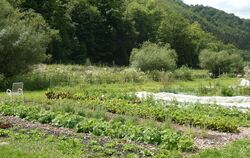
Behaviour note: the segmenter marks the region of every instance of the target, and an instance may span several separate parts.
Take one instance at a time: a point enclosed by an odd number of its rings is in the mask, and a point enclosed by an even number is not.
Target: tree
[[[14,6],[23,11],[33,10],[37,13],[41,14],[50,27],[59,31],[59,35],[51,41],[47,50],[47,54],[52,54],[52,62],[72,63],[83,64],[88,58],[92,63],[112,65],[128,65],[131,49],[140,47],[146,41],[162,45],[166,43],[170,44],[171,48],[175,50],[178,55],[178,59],[177,63],[178,67],[185,65],[195,68],[199,67],[199,54],[202,49],[211,49],[217,52],[230,49],[237,49],[231,43],[242,49],[249,49],[250,29],[250,21],[242,19],[215,9],[199,6],[188,6],[180,0],[84,0],[8,0]],[[248,53],[242,53],[246,59]]]
[[[134,23],[134,26],[138,35],[136,43],[137,46],[141,44],[145,41],[150,41],[155,39],[155,34],[154,25],[156,22],[153,18],[153,16],[151,12],[146,6],[145,4],[141,4],[135,1],[132,2],[127,5],[127,7],[125,13],[125,17],[132,23]]]
[[[102,60],[98,53],[98,49],[101,45],[101,43],[99,43],[99,40],[103,34],[99,32],[100,28],[102,28],[102,22],[103,20],[97,7],[91,5],[88,1],[84,0],[72,0],[68,9],[70,9],[68,11],[72,21],[74,23],[75,35],[78,40],[80,45],[85,52],[85,53],[78,54],[74,53],[72,54],[75,59],[74,61],[79,61],[78,64],[81,61],[84,62],[84,58],[90,58],[91,61],[96,62]]]
[[[166,71],[169,70],[173,70],[176,68],[176,64],[177,56],[175,50],[171,49],[169,44],[163,45],[165,46],[160,46],[154,43],[146,42],[145,42],[140,49],[133,49],[130,59],[131,66],[141,69],[143,71],[162,70]]]
[[[4,0],[0,2],[0,74],[3,74],[8,77],[9,76],[15,75],[26,71],[31,65],[36,64],[45,60],[46,58],[46,50],[51,39],[51,38],[56,32],[50,29],[41,16],[32,12],[25,12],[21,13],[11,7],[11,5],[6,1]]]
[[[205,69],[207,69],[216,77],[224,73],[241,73],[243,69],[243,60],[239,54],[234,53],[230,53],[227,51],[214,52],[209,50],[203,50],[200,55],[199,58],[200,62],[200,66]]]
[[[102,23],[100,27],[96,31],[99,35],[97,39],[99,44],[98,54],[99,59],[109,64],[124,65],[129,65],[129,59],[130,53],[136,42],[136,33],[134,27],[130,21],[124,17],[124,13],[126,8],[125,5],[125,0],[89,0],[92,5],[98,8],[99,11],[102,18]]]
[[[58,30],[59,32],[58,36],[54,37],[49,45],[47,52],[48,53],[52,54],[52,62],[54,62],[59,63],[57,62],[69,63],[73,62],[75,59],[75,63],[78,63],[78,60],[82,58],[85,54],[86,53],[80,44],[77,38],[75,38],[75,30],[74,25],[67,11],[68,11],[69,1],[63,0],[11,0],[7,0],[10,1],[12,5],[16,6],[20,9],[25,11],[32,10],[42,15],[51,28]]]
[[[158,31],[158,41],[161,43],[169,43],[174,50],[175,48],[177,55],[178,53],[178,59],[177,64],[178,66],[187,65],[192,67],[196,67],[198,64],[198,57],[197,55],[197,60],[194,59],[196,55],[197,54],[195,49],[196,49],[195,43],[194,43],[190,40],[187,28],[189,27],[188,23],[182,16],[175,13],[171,13],[173,14],[166,14],[162,21]]]

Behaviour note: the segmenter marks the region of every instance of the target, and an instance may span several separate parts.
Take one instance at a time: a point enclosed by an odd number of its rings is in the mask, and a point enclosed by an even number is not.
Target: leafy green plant
[[[189,67],[183,66],[182,67],[174,71],[174,75],[176,79],[189,81],[192,80],[192,76],[191,69],[187,68]]]
[[[77,132],[91,133],[98,136],[109,136],[113,138],[126,138],[130,140],[143,142],[151,144],[162,145],[171,143],[170,141],[166,141],[165,138],[169,138],[176,135],[174,131],[168,131],[167,133],[156,128],[144,127],[138,127],[130,124],[126,122],[123,123],[119,121],[111,122],[104,121],[100,119],[95,119],[85,118],[81,116],[72,114],[70,115],[66,113],[56,113],[49,111],[44,110],[43,108],[29,107],[21,106],[20,104],[17,108],[20,110],[16,110],[13,106],[9,105],[0,105],[0,109],[5,115],[9,115],[22,116],[22,118],[33,119],[33,121],[39,121],[42,123],[50,123],[56,126],[70,128],[76,128]],[[170,140],[176,143],[171,144],[170,150],[173,149],[180,149],[181,145],[178,144],[184,139],[187,139],[187,137],[178,133],[178,137],[174,137]],[[192,141],[190,138],[190,145]],[[37,113],[37,111],[38,110],[41,112]]]
[[[221,89],[221,94],[224,96],[233,96],[234,94],[234,90],[232,88],[224,87]]]

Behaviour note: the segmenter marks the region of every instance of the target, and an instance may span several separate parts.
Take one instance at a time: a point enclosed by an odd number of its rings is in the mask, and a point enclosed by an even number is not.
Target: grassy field
[[[248,157],[249,139],[239,140],[223,147],[216,144],[213,145],[220,149],[206,149],[196,146],[197,137],[201,135],[196,131],[202,131],[204,136],[212,131],[218,133],[223,132],[232,135],[240,135],[242,127],[246,128],[250,127],[250,110],[242,112],[235,108],[229,109],[214,105],[203,105],[197,104],[184,107],[174,102],[170,106],[166,106],[149,98],[145,100],[139,100],[133,93],[140,91],[185,93],[199,95],[220,95],[224,96],[239,95],[249,95],[249,89],[238,87],[239,79],[226,76],[215,79],[210,79],[206,71],[196,70],[190,70],[189,76],[164,72],[155,72],[145,73],[129,68],[115,68],[86,66],[40,65],[30,73],[6,80],[1,86],[3,90],[11,85],[12,81],[23,81],[25,85],[24,91],[25,101],[17,97],[12,99],[4,93],[0,93],[0,110],[1,114],[0,125],[9,124],[13,127],[6,129],[0,129],[0,149],[1,157],[125,157],[244,157]],[[67,133],[57,134],[57,129],[74,132],[74,136],[68,136]],[[11,120],[9,116],[14,116],[18,121]],[[38,129],[34,131],[33,125]],[[44,126],[50,131],[44,130]],[[187,127],[183,131],[182,127]]]

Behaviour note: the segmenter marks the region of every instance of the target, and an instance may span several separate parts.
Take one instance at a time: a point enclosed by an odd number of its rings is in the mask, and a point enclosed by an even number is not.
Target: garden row
[[[75,115],[67,113],[59,112],[53,112],[40,107],[30,107],[19,105],[14,106],[12,105],[0,105],[0,111],[5,115],[11,115],[20,117],[30,121],[37,121],[41,123],[51,124],[59,127],[72,128],[77,130],[77,132],[91,133],[97,136],[108,136],[112,138],[124,138],[129,140],[142,142],[145,143],[159,145],[161,149],[171,150],[175,150],[188,151],[194,148],[192,139],[189,137],[184,135],[179,132],[175,132],[169,129],[160,129],[148,127],[144,127],[136,126],[130,124],[126,122],[114,121],[105,121],[101,119],[87,118],[79,115]]]
[[[121,114],[140,117],[143,118],[152,118],[158,121],[163,122],[167,120],[180,124],[186,124],[219,131],[224,132],[238,132],[238,126],[250,126],[250,115],[249,111],[244,113],[235,108],[231,109],[226,108],[215,105],[202,105],[198,104],[194,105],[175,105],[174,103],[170,106],[165,106],[160,103],[156,103],[152,100],[140,101],[133,97],[126,99],[111,98],[99,97],[84,97],[82,98],[78,96],[76,98],[71,95],[67,98],[68,95],[64,94],[63,96],[66,95],[64,98],[76,99],[79,101],[77,102],[69,102],[68,104],[74,104],[74,106],[82,107],[99,108],[104,108],[109,112],[117,114]],[[54,91],[53,96],[59,95],[61,93],[55,93]],[[61,98],[58,96],[53,99]],[[67,100],[65,99],[65,104],[67,104]],[[51,96],[50,94],[46,96]]]

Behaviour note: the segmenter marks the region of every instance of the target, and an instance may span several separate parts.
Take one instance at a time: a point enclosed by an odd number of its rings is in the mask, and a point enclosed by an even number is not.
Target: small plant
[[[221,94],[224,96],[233,96],[234,94],[234,90],[232,88],[224,87],[221,89]]]
[[[0,116],[0,129],[6,129],[12,127],[12,126],[9,121],[5,119],[5,118]],[[0,133],[0,135],[1,135],[1,134]]]
[[[182,67],[174,71],[174,76],[175,78],[180,80],[191,81],[192,80],[192,76],[191,71],[188,67],[184,66],[182,66]]]
[[[48,91],[50,92],[46,92],[45,94],[48,99],[61,99],[72,98],[72,95],[68,92],[60,92]]]

